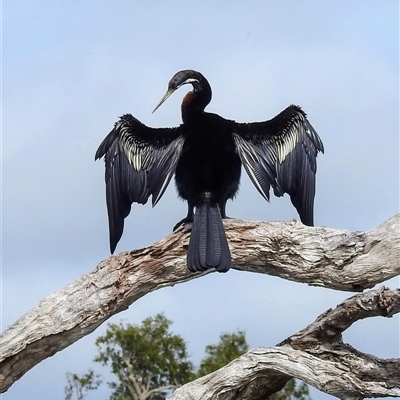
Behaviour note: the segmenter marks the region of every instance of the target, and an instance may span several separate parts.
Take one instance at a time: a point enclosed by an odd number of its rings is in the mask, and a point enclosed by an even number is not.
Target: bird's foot
[[[230,217],[225,215],[220,217],[223,219],[236,219],[234,217]]]
[[[187,223],[191,223],[193,222],[193,218],[187,217],[185,217],[174,226],[173,231],[177,230],[180,226],[185,225]]]

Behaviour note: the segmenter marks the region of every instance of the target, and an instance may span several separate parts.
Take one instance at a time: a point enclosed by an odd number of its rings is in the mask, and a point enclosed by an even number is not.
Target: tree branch
[[[308,227],[298,222],[284,223],[272,223],[242,222],[227,231],[228,238],[233,248],[234,267],[239,270],[249,271],[267,274],[298,282],[344,291],[360,292],[386,280],[400,274],[400,266],[399,262],[400,254],[400,212],[393,217],[376,228],[365,232],[356,232],[318,227]]]
[[[147,394],[148,394],[149,397],[151,394],[160,393],[167,390],[171,390],[176,388],[176,385],[171,384],[171,385],[160,386],[160,387],[149,390]]]
[[[334,309],[326,312],[319,316],[316,321],[303,330],[280,343],[278,347],[260,348],[250,351],[219,370],[213,373],[189,383],[176,390],[170,400],[196,399],[253,400],[260,400],[273,393],[282,389],[288,380],[292,377],[300,379],[322,391],[341,398],[386,397],[400,397],[400,359],[383,360],[360,352],[342,342],[340,333],[357,320],[378,315],[389,317],[400,311],[400,289],[392,290],[383,288],[351,297]]]
[[[350,297],[334,309],[328,310],[319,316],[316,321],[298,333],[290,337],[279,344],[280,345],[290,344],[292,347],[306,349],[319,345],[322,341],[326,343],[339,343],[342,339],[341,334],[355,322],[362,319],[377,316],[390,317],[400,312],[400,289],[392,290],[381,288],[382,289],[367,292],[357,296]]]
[[[123,355],[123,359],[126,365],[128,371],[127,372],[125,376],[125,381],[127,385],[129,391],[133,399],[137,399],[142,400],[140,399],[145,398],[144,393],[146,390],[140,382],[138,382],[135,376],[134,371],[129,355]]]
[[[152,246],[130,252],[125,252],[101,262],[95,270],[81,277],[61,290],[46,297],[33,309],[8,328],[1,337],[2,351],[0,362],[0,392],[5,391],[26,372],[39,362],[68,346],[93,331],[109,317],[127,308],[135,301],[151,291],[200,277],[205,274],[192,274],[186,269],[185,255],[188,243],[188,232],[183,228]],[[399,227],[400,213],[375,229],[365,232],[353,232],[317,227],[308,227],[296,222],[283,223],[275,222],[249,222],[229,220],[225,225],[233,256],[233,268],[278,276],[282,278],[338,290],[361,291],[400,274],[400,248]]]

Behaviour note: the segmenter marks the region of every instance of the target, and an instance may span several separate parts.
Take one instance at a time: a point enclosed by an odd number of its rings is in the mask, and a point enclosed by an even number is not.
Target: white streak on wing
[[[269,199],[262,188],[254,172],[255,170],[253,166],[253,162],[259,164],[260,162],[257,155],[252,151],[252,149],[248,143],[240,138],[237,134],[233,135],[235,143],[239,151],[239,155],[242,160],[242,164],[246,167],[245,168],[251,179],[256,186],[259,191],[268,202]]]
[[[246,170],[250,176],[251,179],[256,186],[259,191],[268,202],[269,200],[263,189],[260,184],[257,178],[254,173],[254,169],[251,163],[248,161],[247,156],[248,155],[243,154],[243,157],[246,158],[246,162],[244,163]]]
[[[177,162],[181,154],[182,146],[183,148],[184,138],[180,138],[169,145],[175,147],[170,165],[172,166],[166,176],[163,182],[156,198],[153,200],[152,204],[153,208],[158,202],[162,196],[172,176],[175,172]],[[160,163],[165,164],[165,154],[169,154],[168,147],[165,152],[163,157],[159,160],[159,165]]]
[[[131,151],[130,150],[126,150],[128,151],[125,151],[125,155],[126,153],[128,157],[127,157],[130,164],[135,168],[133,159],[132,158],[133,155]]]
[[[277,143],[278,160],[281,165],[286,158],[289,153],[291,153],[300,139],[300,127],[296,121],[289,129],[289,130],[283,139]]]
[[[120,128],[121,135],[120,140],[120,145],[128,161],[133,168],[137,171],[144,169],[148,163],[149,158],[147,153],[144,150],[142,143],[137,141],[130,136],[127,127],[118,123],[116,127],[117,129]]]
[[[134,155],[133,162],[134,167],[138,172],[141,168],[141,157],[140,153],[138,153]]]
[[[152,207],[154,207],[158,202],[162,196],[170,180],[171,175],[175,172],[175,168],[171,168],[173,169],[169,171],[165,177],[157,196],[152,202]]]
[[[136,171],[139,171],[142,167],[143,164],[142,159],[141,149],[131,140],[130,140],[125,137],[120,138],[122,139],[121,147],[128,161]]]
[[[170,180],[171,175],[176,171],[174,169],[168,173],[165,178],[157,196],[153,201],[152,203],[152,207],[154,207],[158,202],[162,196]]]

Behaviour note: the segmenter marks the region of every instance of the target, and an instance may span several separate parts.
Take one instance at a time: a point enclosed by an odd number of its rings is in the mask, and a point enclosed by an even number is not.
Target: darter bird
[[[239,188],[242,164],[259,193],[268,201],[271,186],[276,197],[288,194],[304,225],[313,226],[313,208],[315,192],[316,157],[318,152],[324,152],[322,141],[299,106],[291,105],[269,121],[240,123],[204,111],[211,100],[211,87],[203,74],[193,70],[184,70],[175,74],[169,82],[167,91],[153,112],[174,92],[183,85],[192,84],[192,90],[184,97],[181,108],[183,124],[172,128],[152,128],[143,124],[130,114],[123,115],[100,145],[95,155],[96,159],[105,158],[106,199],[108,212],[111,254],[123,234],[124,220],[129,214],[133,202],[145,204],[151,195],[153,207],[158,203],[174,174],[177,190],[180,197],[188,202],[187,216],[175,225],[174,230],[182,224],[192,222],[191,234],[187,255],[187,264],[190,271],[204,271],[212,267],[221,272],[227,272],[231,265],[231,256],[222,220],[226,218],[226,204],[228,199],[233,199]]]

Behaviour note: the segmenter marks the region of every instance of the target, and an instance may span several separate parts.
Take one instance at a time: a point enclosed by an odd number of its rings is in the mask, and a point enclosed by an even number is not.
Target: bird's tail
[[[206,201],[201,205],[196,208],[187,255],[187,263],[189,270],[193,272],[200,271],[204,271],[210,268],[216,268],[218,272],[227,272],[231,265],[231,256],[220,212],[218,205]]]

